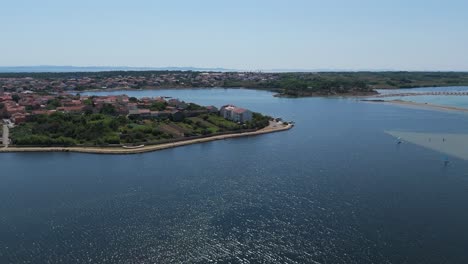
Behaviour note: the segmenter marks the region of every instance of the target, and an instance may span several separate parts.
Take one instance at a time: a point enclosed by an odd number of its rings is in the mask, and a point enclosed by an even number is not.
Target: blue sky
[[[135,0],[129,1],[111,0],[2,0],[0,22],[0,66],[49,65],[102,66],[151,66],[155,67],[176,66],[217,67],[252,70],[263,69],[377,69],[412,70],[468,70],[468,1],[456,0],[360,0],[225,0]]]

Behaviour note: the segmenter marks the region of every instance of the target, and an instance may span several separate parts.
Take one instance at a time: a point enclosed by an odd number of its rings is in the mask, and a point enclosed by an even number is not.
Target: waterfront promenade
[[[270,125],[260,130],[249,132],[228,134],[188,140],[176,142],[153,145],[143,146],[139,148],[108,147],[9,147],[0,149],[0,153],[17,152],[74,152],[83,153],[106,154],[133,154],[149,152],[171,148],[194,144],[203,143],[218,140],[241,137],[258,135],[288,130],[292,128],[292,124],[285,125],[278,122],[270,121]]]
[[[9,129],[8,125],[4,124],[3,125],[2,142],[2,143],[4,147],[4,148],[8,148],[9,142]]]

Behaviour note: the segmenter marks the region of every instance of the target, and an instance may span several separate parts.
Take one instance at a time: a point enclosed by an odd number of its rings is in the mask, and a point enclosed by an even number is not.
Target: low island
[[[212,106],[201,106],[194,103],[189,103],[176,99],[169,99],[161,97],[139,99],[125,95],[113,96],[82,96],[63,93],[55,95],[45,94],[32,93],[5,93],[0,96],[0,114],[3,118],[2,146],[0,152],[48,152],[52,151],[115,154],[124,154],[139,153],[229,138],[257,135],[290,129],[292,124],[232,105],[226,105],[219,108]]]

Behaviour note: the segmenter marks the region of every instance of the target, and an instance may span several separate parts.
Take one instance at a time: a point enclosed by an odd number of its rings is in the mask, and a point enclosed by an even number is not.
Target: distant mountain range
[[[237,69],[215,68],[182,67],[140,67],[118,66],[56,66],[42,65],[40,66],[0,66],[0,73],[30,73],[53,72],[91,72],[114,71],[187,71],[210,72],[264,72],[268,73],[295,72],[389,72],[404,71],[406,70],[384,69],[310,69],[270,69],[248,70]],[[425,70],[427,71],[413,71],[416,72],[451,72],[449,71]],[[462,73],[467,71],[458,71]]]
[[[281,72],[351,72],[354,70],[344,69],[272,69],[250,70],[229,69],[223,68],[208,68],[186,67],[140,67],[118,66],[56,66],[42,65],[40,66],[0,66],[0,73],[30,73],[53,72],[91,72],[114,71],[198,71],[202,72],[206,71],[215,72],[233,72],[246,71],[278,73]],[[357,70],[360,71],[392,71],[390,70],[383,69],[381,70]]]
[[[185,67],[138,67],[116,66],[83,66],[85,67],[77,66],[0,66],[0,72],[5,73],[22,73],[35,72],[33,73],[42,72],[90,72],[113,71],[208,71],[219,72],[236,71],[236,70],[220,68],[207,68]]]

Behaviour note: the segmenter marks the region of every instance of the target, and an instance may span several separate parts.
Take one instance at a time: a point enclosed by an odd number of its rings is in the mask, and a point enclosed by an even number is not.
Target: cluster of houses
[[[20,123],[25,121],[26,114],[26,110],[25,106],[20,105],[16,102],[13,99],[12,95],[7,93],[4,93],[3,90],[0,90],[0,117],[9,117],[13,119],[17,119]]]
[[[83,75],[71,77],[44,78],[22,77],[16,77],[0,78],[0,87],[10,92],[36,91],[53,91],[57,92],[66,91],[72,91],[90,89],[134,89],[145,88],[168,87],[214,87],[223,86],[226,80],[235,81],[244,81],[263,82],[276,80],[280,77],[274,73],[248,72],[191,72],[164,72],[141,75],[140,76],[136,73],[124,75],[118,73],[102,76],[95,76],[96,74],[88,76]]]
[[[72,113],[99,113],[106,107],[110,107],[115,114],[124,115],[136,118],[166,118],[171,117],[174,121],[178,121],[184,118],[207,113],[218,113],[225,118],[237,122],[243,123],[252,120],[252,112],[248,110],[229,105],[224,106],[219,110],[214,106],[202,107],[198,106],[194,108],[192,104],[176,99],[167,99],[162,97],[137,99],[135,98],[130,98],[126,95],[96,96],[76,96],[68,94],[50,95],[43,95],[31,92],[15,93],[6,93],[0,90],[0,117],[10,118],[16,124],[27,121],[28,117],[35,115],[48,115],[55,112]]]
[[[166,100],[162,97],[158,97],[154,98],[142,98],[136,103],[128,103],[128,116],[132,117],[143,118],[167,118],[171,117],[175,121],[180,121],[187,117],[191,117],[207,113],[216,113],[219,111],[215,106],[201,107],[198,109],[193,109],[189,106],[192,105],[178,99],[172,99]],[[163,104],[165,105],[164,109],[152,109],[152,105],[156,103]]]

